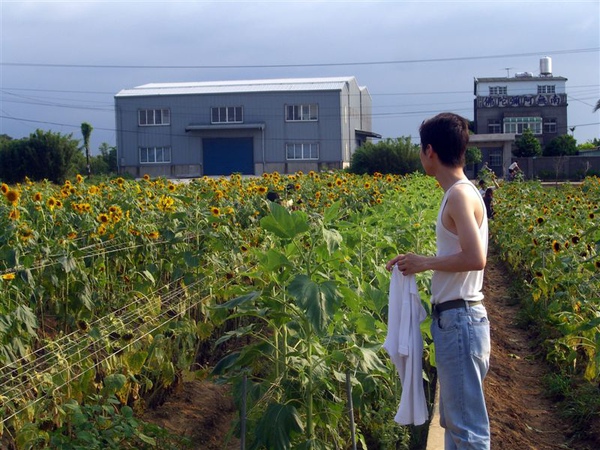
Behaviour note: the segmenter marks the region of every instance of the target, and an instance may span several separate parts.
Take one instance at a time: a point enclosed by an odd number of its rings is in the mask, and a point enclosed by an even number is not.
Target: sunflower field
[[[566,184],[544,186],[538,182],[505,183],[495,193],[495,215],[490,229],[491,239],[501,251],[504,259],[515,274],[519,274],[522,304],[527,316],[540,332],[540,341],[547,359],[553,366],[558,374],[585,379],[597,387],[600,375],[600,178],[588,177],[580,185]]]
[[[183,449],[186,444],[138,419],[144,410],[158,404],[174,385],[191,376],[230,384],[243,420],[233,425],[232,435],[247,437],[249,449],[347,449],[352,437],[363,448],[413,449],[423,445],[424,428],[398,426],[392,421],[402,391],[395,370],[381,346],[386,334],[389,275],[383,266],[391,256],[404,251],[435,253],[434,225],[442,190],[432,178],[417,174],[403,177],[388,175],[360,176],[339,172],[282,175],[274,173],[258,177],[199,178],[178,183],[165,179],[107,179],[93,183],[79,176],[59,186],[49,183],[2,184],[0,202],[0,447],[22,449]],[[490,240],[513,271],[523,276],[519,286],[522,304],[542,330],[544,352],[560,373],[580,375],[596,386],[600,378],[600,234],[599,223],[600,180],[590,177],[581,184],[545,187],[536,182],[504,183],[495,193],[495,217],[490,223]],[[425,338],[424,377],[433,382],[428,320],[421,327]],[[423,304],[429,305],[430,273],[417,276]]]
[[[137,419],[142,411],[160,401],[169,388],[191,374],[233,384],[235,399],[246,414],[233,433],[248,435],[248,448],[347,448],[351,433],[363,448],[413,448],[423,436],[421,430],[397,426],[392,420],[401,391],[395,370],[381,347],[385,337],[389,279],[384,262],[400,251],[434,252],[434,216],[442,193],[433,179],[422,176],[357,176],[342,172],[312,173],[287,175],[271,174],[253,178],[232,177],[195,179],[177,183],[164,179],[107,179],[93,183],[79,176],[59,186],[49,183],[1,184],[0,206],[0,445],[7,448],[28,449],[56,448],[69,449],[184,448]],[[418,278],[424,302],[428,302],[430,276],[423,274]],[[354,415],[347,414],[351,399]]]

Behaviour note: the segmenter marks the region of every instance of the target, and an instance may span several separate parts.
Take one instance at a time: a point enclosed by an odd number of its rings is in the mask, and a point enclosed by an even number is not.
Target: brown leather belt
[[[467,301],[460,299],[452,300],[443,302],[439,304],[432,304],[432,312],[438,315],[443,312],[451,309],[464,308],[471,307],[484,304],[482,301]]]

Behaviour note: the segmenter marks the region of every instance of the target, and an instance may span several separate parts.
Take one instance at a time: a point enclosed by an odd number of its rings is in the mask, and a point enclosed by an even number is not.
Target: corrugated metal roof
[[[567,78],[559,76],[544,77],[542,76],[530,76],[516,77],[509,77],[511,78],[503,77],[499,77],[475,78],[475,81],[484,83],[487,82],[511,82],[534,81],[545,81],[549,82],[554,81],[567,81]]]
[[[139,86],[129,89],[125,89],[116,94],[116,97],[149,96],[200,94],[240,93],[253,92],[307,91],[341,90],[347,82],[353,81],[355,77],[336,77],[334,78],[305,78],[250,80],[230,81],[194,82],[162,83],[152,83]]]

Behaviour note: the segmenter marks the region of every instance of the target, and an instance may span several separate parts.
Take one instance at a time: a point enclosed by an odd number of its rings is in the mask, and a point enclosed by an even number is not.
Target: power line
[[[544,55],[550,55],[584,53],[596,52],[600,51],[600,47],[577,49],[546,51],[492,55],[437,58],[381,61],[357,62],[322,63],[281,64],[241,65],[122,65],[94,64],[39,63],[25,62],[0,62],[1,66],[30,67],[57,68],[83,68],[106,69],[166,69],[170,70],[181,69],[252,69],[275,68],[323,67],[355,66],[376,65],[384,65],[426,63],[460,61],[490,59],[505,58],[526,57]]]
[[[10,94],[10,91],[20,91],[43,92],[68,93],[75,94],[109,95],[114,96],[117,91],[92,91],[72,90],[40,89],[16,87],[10,87],[2,86],[1,91]],[[379,93],[375,92],[368,92],[372,96],[396,96],[419,95],[436,95],[459,94],[472,94],[474,90],[470,89],[469,90],[455,91],[435,91],[413,92],[388,92],[390,93],[382,92]],[[598,88],[600,84],[594,84],[590,85],[568,85],[569,90],[581,88]]]

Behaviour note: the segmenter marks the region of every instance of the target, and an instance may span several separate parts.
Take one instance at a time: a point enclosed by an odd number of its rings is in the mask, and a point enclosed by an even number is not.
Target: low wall
[[[583,178],[587,175],[600,175],[600,156],[591,156],[580,155],[576,156],[548,157],[540,157],[518,158],[515,159],[523,172],[526,179],[563,179],[578,180]]]

